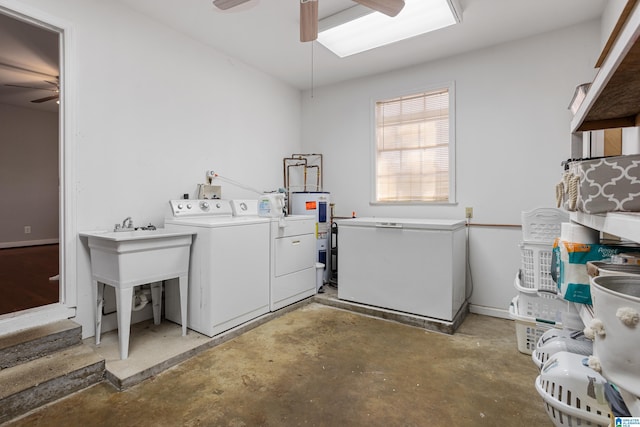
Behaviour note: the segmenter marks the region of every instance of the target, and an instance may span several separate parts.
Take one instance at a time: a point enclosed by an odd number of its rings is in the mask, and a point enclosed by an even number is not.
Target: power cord
[[[469,302],[474,290],[474,286],[470,262],[470,218],[466,218],[466,261],[467,273],[469,278],[470,286],[470,290],[468,296],[466,296],[466,302],[469,303]]]

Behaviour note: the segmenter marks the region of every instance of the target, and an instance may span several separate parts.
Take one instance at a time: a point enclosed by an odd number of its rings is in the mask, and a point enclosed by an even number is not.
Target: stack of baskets
[[[608,427],[613,419],[609,403],[612,398],[612,388],[605,378],[589,366],[593,352],[593,343],[584,336],[582,322],[573,303],[562,299],[552,275],[553,245],[556,238],[561,237],[562,223],[569,221],[568,215],[561,210],[540,208],[522,214],[523,240],[521,244],[521,268],[515,280],[515,286],[518,294],[511,302],[510,315],[515,321],[519,352],[531,355],[533,361],[540,370],[540,374],[535,381],[535,387],[543,400],[545,408],[555,427],[583,425],[598,427]]]
[[[551,271],[554,240],[560,236],[561,224],[569,220],[567,213],[559,209],[551,208],[540,208],[522,213],[523,240],[520,245],[521,253],[521,269],[516,277],[514,285],[518,293],[513,299],[509,307],[510,317],[515,321],[518,350],[526,354],[532,354],[540,337],[548,330],[556,325],[561,326],[562,313],[573,310],[573,306],[558,297],[556,284],[552,277]]]

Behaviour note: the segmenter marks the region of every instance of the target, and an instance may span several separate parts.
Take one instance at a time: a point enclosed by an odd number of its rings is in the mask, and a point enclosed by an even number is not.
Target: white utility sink
[[[104,285],[114,286],[116,293],[117,316],[120,354],[122,360],[128,358],[128,348],[133,292],[135,286],[154,283],[169,279],[178,278],[182,324],[182,334],[186,336],[189,256],[193,233],[186,231],[167,231],[163,229],[151,230],[121,231],[106,231],[82,232],[79,236],[87,238],[91,256],[92,279],[95,291],[96,311],[96,344],[100,343]],[[154,321],[157,325],[160,321],[161,286],[152,286],[152,302],[154,309]]]

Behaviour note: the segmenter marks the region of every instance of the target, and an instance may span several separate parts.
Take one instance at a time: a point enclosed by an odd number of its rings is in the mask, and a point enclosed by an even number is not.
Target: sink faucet
[[[133,225],[132,218],[128,217],[123,220],[122,225],[118,224],[115,225],[114,230],[115,231],[126,231],[133,230]]]

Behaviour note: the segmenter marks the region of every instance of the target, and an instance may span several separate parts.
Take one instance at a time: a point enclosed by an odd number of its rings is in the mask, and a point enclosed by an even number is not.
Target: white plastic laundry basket
[[[578,426],[589,425],[595,427],[608,427],[610,423],[610,410],[605,398],[604,389],[605,379],[599,374],[585,365],[586,356],[576,354],[568,352],[558,352],[543,365],[541,373],[536,379],[535,384],[536,389],[544,401],[546,411],[555,426]]]

